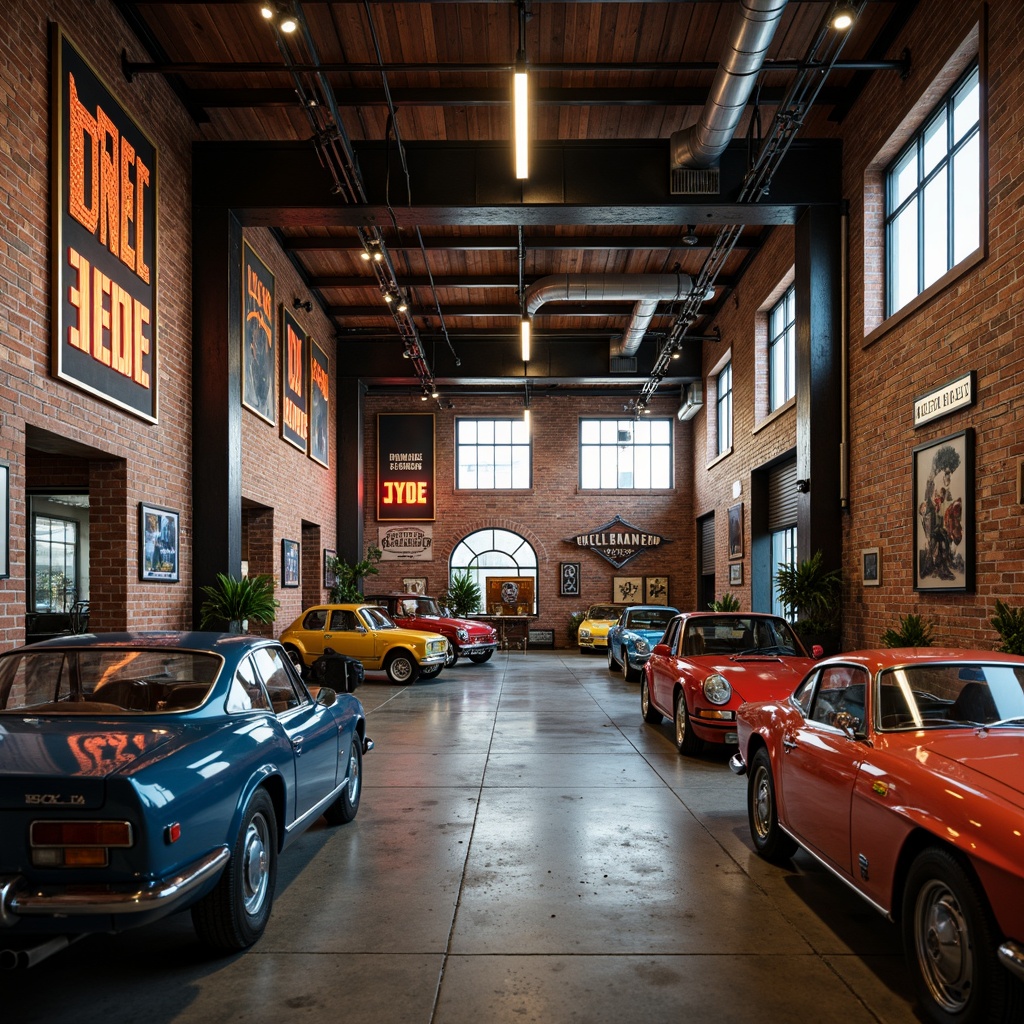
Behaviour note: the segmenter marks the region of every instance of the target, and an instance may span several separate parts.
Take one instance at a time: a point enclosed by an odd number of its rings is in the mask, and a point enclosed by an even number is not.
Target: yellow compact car
[[[580,653],[583,654],[597,650],[607,650],[607,635],[609,630],[618,620],[623,610],[624,605],[608,604],[592,605],[588,610],[586,617],[581,623],[578,629],[578,642]]]
[[[441,634],[399,628],[384,608],[373,605],[355,603],[322,605],[308,608],[281,635],[280,640],[295,663],[308,667],[329,648],[337,653],[356,658],[367,671],[384,671],[392,683],[411,684],[418,678],[428,679],[437,676],[446,663],[448,642]]]

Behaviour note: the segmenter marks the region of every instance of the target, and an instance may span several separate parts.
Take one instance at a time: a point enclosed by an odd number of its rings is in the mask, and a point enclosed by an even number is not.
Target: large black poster
[[[431,521],[435,520],[435,482],[434,415],[430,413],[416,414],[378,414],[378,453],[377,520]]]

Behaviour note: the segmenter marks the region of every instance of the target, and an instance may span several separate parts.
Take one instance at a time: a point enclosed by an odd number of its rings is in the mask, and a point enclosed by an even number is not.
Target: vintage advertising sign
[[[616,516],[613,520],[591,531],[566,539],[566,543],[571,543],[581,548],[591,550],[604,558],[616,568],[620,568],[641,553],[671,542],[662,536],[641,529]]]
[[[430,413],[406,414],[382,414],[378,415],[377,504],[377,520],[433,521],[435,517],[434,415]]]
[[[289,312],[282,308],[282,356],[283,362],[281,380],[281,437],[303,452],[307,452],[309,440],[309,391],[307,379],[306,337],[299,324]]]
[[[311,409],[309,447],[309,457],[326,467],[329,466],[330,383],[328,354],[310,337],[310,397]]]
[[[274,277],[269,269],[247,244],[243,243],[242,396],[242,404],[271,424],[276,423],[276,372],[277,356],[275,322]]]
[[[419,526],[405,524],[379,528],[379,547],[382,553],[381,561],[431,561],[433,557],[432,548],[432,525]]]
[[[914,401],[914,428],[974,404],[976,392],[975,371],[971,371]]]
[[[52,35],[52,157],[53,309],[52,370],[55,376],[150,422],[158,422],[156,148],[56,25]]]

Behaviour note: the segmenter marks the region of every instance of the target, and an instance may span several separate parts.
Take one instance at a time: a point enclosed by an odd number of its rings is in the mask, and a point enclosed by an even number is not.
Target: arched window
[[[482,601],[486,600],[487,587],[486,582],[489,577],[506,576],[530,577],[534,580],[534,606],[530,612],[536,615],[537,574],[537,557],[535,551],[526,539],[516,533],[502,529],[483,529],[464,537],[455,547],[449,561],[449,574],[460,573],[468,571],[479,588]]]

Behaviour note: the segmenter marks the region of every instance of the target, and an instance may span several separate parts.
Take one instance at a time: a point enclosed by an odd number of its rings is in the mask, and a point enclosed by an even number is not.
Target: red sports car
[[[695,755],[705,741],[719,744],[736,743],[736,711],[743,702],[788,694],[814,662],[785,619],[769,614],[749,613],[696,612],[677,615],[670,621],[661,642],[656,644],[643,669],[641,684],[641,709],[645,722],[659,724],[665,716],[674,720],[676,743],[681,754]]]
[[[789,697],[743,705],[738,716],[739,747],[730,767],[748,777],[748,816],[754,848],[767,860],[786,859],[800,846],[900,926],[917,996],[928,1020],[945,1024],[988,1024],[1024,1020],[1024,657],[990,652],[925,648],[873,650],[841,655],[818,662]]]

